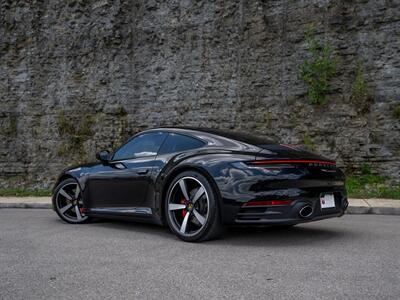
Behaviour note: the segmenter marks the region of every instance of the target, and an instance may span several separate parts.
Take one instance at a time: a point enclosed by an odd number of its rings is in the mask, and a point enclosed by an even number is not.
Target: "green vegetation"
[[[393,112],[394,116],[398,119],[400,119],[400,105],[396,105],[393,110]]]
[[[93,123],[93,119],[90,115],[83,119],[75,120],[67,119],[63,111],[57,115],[57,121],[58,129],[60,136],[64,137],[68,139],[68,143],[60,146],[58,150],[58,155],[63,156],[71,152],[75,153],[84,154],[83,144],[92,134],[91,128]]]
[[[312,140],[310,136],[306,133],[303,138],[303,143],[306,149],[310,151],[314,151],[315,149],[315,145]]]
[[[350,101],[354,103],[357,107],[357,111],[364,114],[370,111],[371,104],[374,99],[371,93],[366,84],[364,77],[364,71],[361,62],[358,62],[356,72],[355,79],[352,88],[350,97]]]
[[[72,120],[68,120],[65,116],[64,112],[61,112],[58,116],[58,126],[59,132],[61,135],[82,136],[89,136],[92,134],[91,127],[93,122],[91,116],[89,116],[86,118],[77,122],[77,123]]]
[[[307,50],[311,53],[311,58],[300,65],[299,76],[308,86],[308,98],[312,104],[323,104],[326,100],[326,96],[329,91],[330,86],[330,82],[336,70],[336,63],[332,56],[331,48],[329,44],[318,41],[315,36],[315,30],[312,28],[306,31],[305,35],[307,46]]]
[[[371,175],[358,175],[360,176],[353,175],[346,177],[346,186],[349,198],[381,198],[400,199],[400,185],[394,186],[386,183],[387,178],[381,176],[375,175],[369,174]]]
[[[361,167],[361,174],[366,175],[371,175],[372,173],[372,171],[370,165],[366,164],[363,164]]]
[[[370,93],[365,82],[364,73],[363,68],[361,63],[358,63],[355,80],[352,89],[351,99],[356,103],[360,103],[371,100],[372,98]]]
[[[116,111],[112,114],[119,117],[123,117],[127,116],[127,112],[124,107],[120,106],[115,110]]]
[[[124,107],[120,106],[115,108],[115,110],[111,113],[115,119],[116,120],[116,124],[118,124],[118,134],[114,135],[111,140],[110,143],[110,149],[114,149],[118,147],[125,141],[129,138],[129,130],[128,121],[127,116],[128,118],[128,113]]]
[[[381,176],[372,174],[371,167],[365,163],[361,168],[361,175],[353,175],[347,176],[346,181],[346,186],[349,197],[356,198],[381,198],[400,199],[400,185],[395,186],[388,184],[388,178]]]
[[[346,181],[346,186],[349,198],[377,198],[400,199],[400,186],[393,186],[386,183],[387,178],[381,176],[375,175],[353,175],[347,176]],[[51,196],[51,190],[47,189],[14,188],[0,188],[0,196],[17,196],[21,197],[34,196],[38,197],[41,196]]]
[[[17,116],[15,115],[9,115],[8,118],[8,126],[4,126],[0,127],[0,133],[5,135],[6,136],[16,136],[17,134],[17,127],[18,123]]]
[[[21,197],[32,196],[50,196],[51,194],[51,190],[49,189],[39,189],[21,188],[0,188],[0,196],[17,196]]]

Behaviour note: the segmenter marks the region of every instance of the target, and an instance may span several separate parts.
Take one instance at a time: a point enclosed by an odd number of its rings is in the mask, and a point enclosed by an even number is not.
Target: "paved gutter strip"
[[[349,206],[346,213],[349,214],[364,214],[387,215],[400,215],[400,200],[380,199],[349,199]],[[48,209],[52,208],[51,201],[51,197],[0,197],[0,208],[21,208],[30,209],[35,208],[44,209]]]

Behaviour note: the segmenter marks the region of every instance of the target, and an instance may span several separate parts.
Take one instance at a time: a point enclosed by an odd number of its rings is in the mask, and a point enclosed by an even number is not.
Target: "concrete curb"
[[[0,201],[0,209],[7,208],[15,208],[34,209],[51,209],[52,207],[53,206],[49,203],[23,203],[25,202],[17,203],[1,203]]]
[[[387,215],[400,215],[400,200],[380,199],[349,199],[349,206],[346,212],[348,214],[364,214]],[[52,209],[51,198],[49,197],[0,197],[0,209],[13,208],[36,209]]]
[[[349,204],[348,208],[346,212],[348,214],[369,214],[371,210],[371,208],[370,206],[365,200],[361,199],[349,199]]]
[[[349,199],[349,206],[346,212],[348,214],[366,214],[387,215],[400,215],[400,200],[384,199]]]
[[[3,208],[23,208],[36,209],[34,208],[41,209],[47,209],[52,208],[52,202],[51,197],[0,197],[0,209]]]

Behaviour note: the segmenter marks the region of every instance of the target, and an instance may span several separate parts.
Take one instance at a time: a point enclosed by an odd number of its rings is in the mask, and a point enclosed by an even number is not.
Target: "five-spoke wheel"
[[[82,223],[88,220],[88,216],[86,216],[84,212],[84,208],[81,195],[81,191],[79,186],[77,182],[73,179],[67,179],[60,183],[55,190],[53,197],[53,205],[56,211],[60,218],[69,223]]]
[[[180,238],[187,241],[198,241],[212,238],[216,234],[219,222],[218,207],[215,194],[212,188],[206,178],[197,172],[189,171],[181,174],[172,181],[167,194],[166,205],[165,209],[168,224],[174,233]]]

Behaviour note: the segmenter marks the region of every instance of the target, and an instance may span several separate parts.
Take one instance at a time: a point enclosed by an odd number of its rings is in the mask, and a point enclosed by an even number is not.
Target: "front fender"
[[[85,167],[81,166],[75,166],[73,167],[69,167],[65,169],[59,174],[55,183],[52,190],[52,193],[54,193],[55,188],[64,180],[70,178],[71,178],[75,179],[78,183],[82,190],[81,174],[84,173]]]

